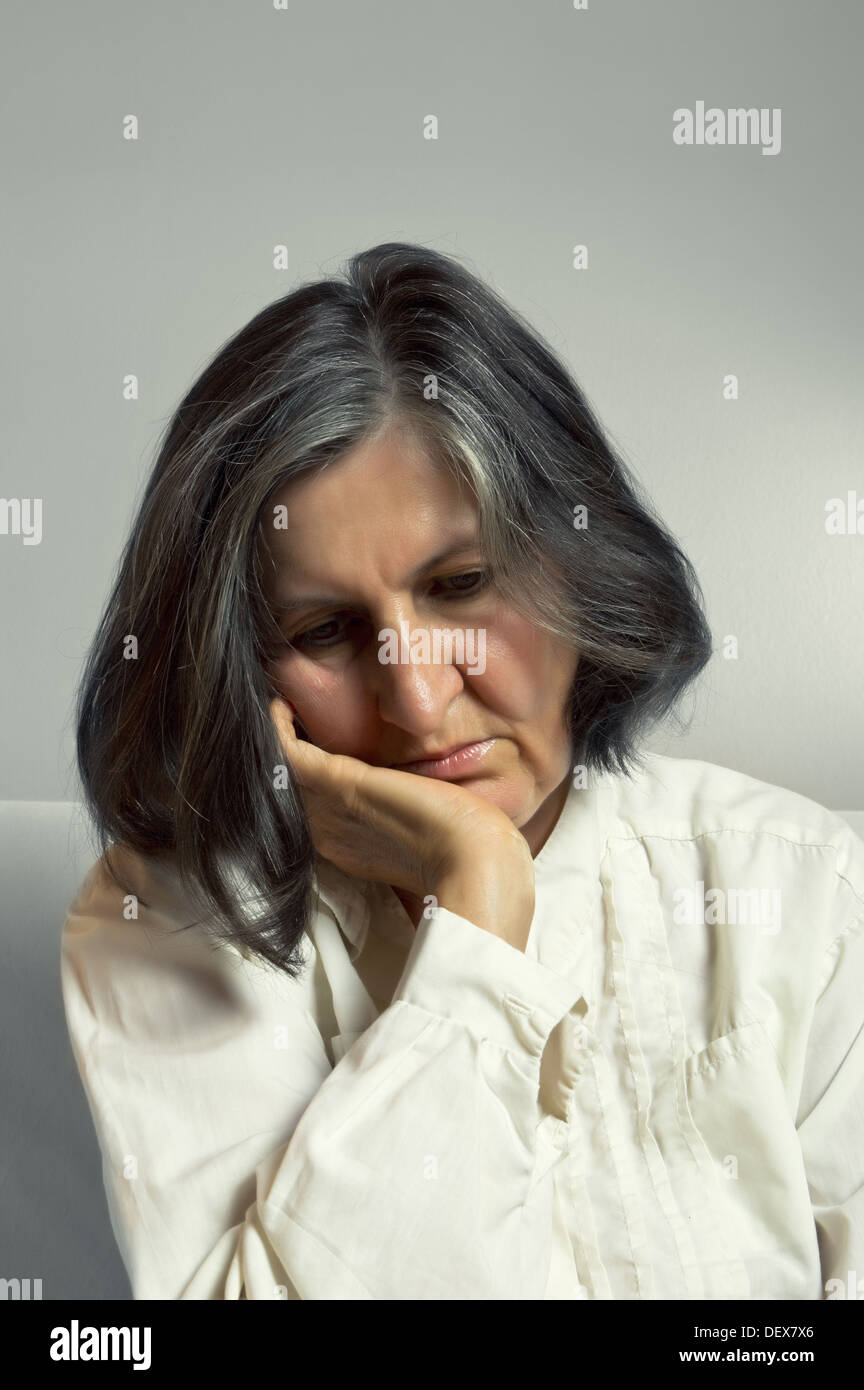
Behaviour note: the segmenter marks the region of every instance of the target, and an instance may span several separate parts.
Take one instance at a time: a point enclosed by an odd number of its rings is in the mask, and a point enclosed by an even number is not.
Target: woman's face
[[[476,504],[449,474],[431,465],[408,434],[394,428],[349,452],[338,463],[287,484],[271,501],[286,509],[279,527],[266,528],[265,588],[286,646],[274,646],[266,670],[312,741],[330,753],[346,754],[375,765],[393,766],[491,739],[486,754],[447,775],[501,808],[525,836],[535,855],[546,839],[566,798],[571,749],[562,714],[579,656],[512,608],[497,591],[478,543]],[[386,650],[382,629],[409,637],[389,650],[403,657],[419,630],[430,634],[420,661],[379,660]],[[437,629],[457,632],[451,649],[432,636]]]

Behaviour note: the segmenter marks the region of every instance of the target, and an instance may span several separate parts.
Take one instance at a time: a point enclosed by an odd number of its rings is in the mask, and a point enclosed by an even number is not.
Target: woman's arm
[[[105,1157],[105,1180],[114,1227],[137,1298],[541,1298],[549,1259],[549,1184],[533,1185],[540,1057],[550,1032],[580,997],[578,988],[524,955],[534,907],[533,861],[526,841],[502,811],[464,788],[327,753],[295,738],[289,705],[274,701],[273,719],[302,791],[317,852],[347,873],[434,898],[439,911],[420,923],[392,1002],[331,1070],[310,989],[207,942],[206,933],[174,933],[172,901],[145,882],[138,921],[123,920],[121,892],[96,874],[67,920],[63,948],[63,987],[72,1042]]]
[[[97,865],[73,904],[63,934],[62,979],[70,1036],[101,1144],[111,1219],[137,1299],[538,1299],[545,1293],[550,1245],[550,1185],[534,1182],[540,1056],[551,1030],[580,997],[578,988],[443,904],[459,900],[456,878],[444,885],[438,914],[421,921],[391,1004],[331,1069],[313,1009],[309,979],[293,982],[214,944],[198,930],[178,933],[165,898],[161,907],[140,908],[137,922],[124,920],[122,894]]]

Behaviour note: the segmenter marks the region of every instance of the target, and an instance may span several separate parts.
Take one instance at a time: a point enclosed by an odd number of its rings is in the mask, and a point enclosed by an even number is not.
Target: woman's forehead
[[[432,457],[415,439],[393,430],[372,440],[362,442],[325,466],[307,470],[285,482],[274,496],[274,501],[285,505],[289,513],[304,516],[318,512],[352,511],[360,505],[365,511],[400,505],[408,507],[422,504],[449,506],[458,498],[470,505],[473,499],[463,480]]]
[[[467,548],[478,543],[479,516],[474,498],[448,471],[415,454],[403,456],[396,447],[360,449],[326,467],[288,481],[273,496],[262,516],[262,532],[273,560],[296,571],[328,573],[392,560],[396,568],[430,564],[444,548]]]
[[[398,589],[407,588],[437,566],[469,556],[481,548],[477,525],[469,519],[460,526],[452,516],[439,519],[427,516],[423,522],[401,528],[397,533],[382,531],[358,536],[329,548],[308,543],[309,537],[295,536],[293,543],[274,547],[271,592],[274,605],[282,615],[314,603],[335,601],[363,587],[363,580],[382,580],[386,585]]]

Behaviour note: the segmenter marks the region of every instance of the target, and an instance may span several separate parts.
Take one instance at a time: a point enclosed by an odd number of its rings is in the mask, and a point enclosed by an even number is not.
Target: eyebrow
[[[425,572],[454,555],[467,550],[479,548],[480,543],[477,533],[473,532],[468,535],[457,539],[418,566],[406,579],[406,583],[412,583]],[[272,612],[278,617],[309,607],[344,602],[346,597],[333,593],[320,593],[316,594],[300,595],[272,605]]]

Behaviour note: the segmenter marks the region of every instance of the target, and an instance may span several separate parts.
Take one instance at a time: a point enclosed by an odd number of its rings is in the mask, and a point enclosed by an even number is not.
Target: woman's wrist
[[[477,855],[469,865],[462,863],[445,869],[436,880],[431,890],[439,906],[465,918],[481,929],[501,938],[517,949],[524,952],[528,939],[535,906],[533,863],[526,843],[526,854],[509,852],[496,861]]]

